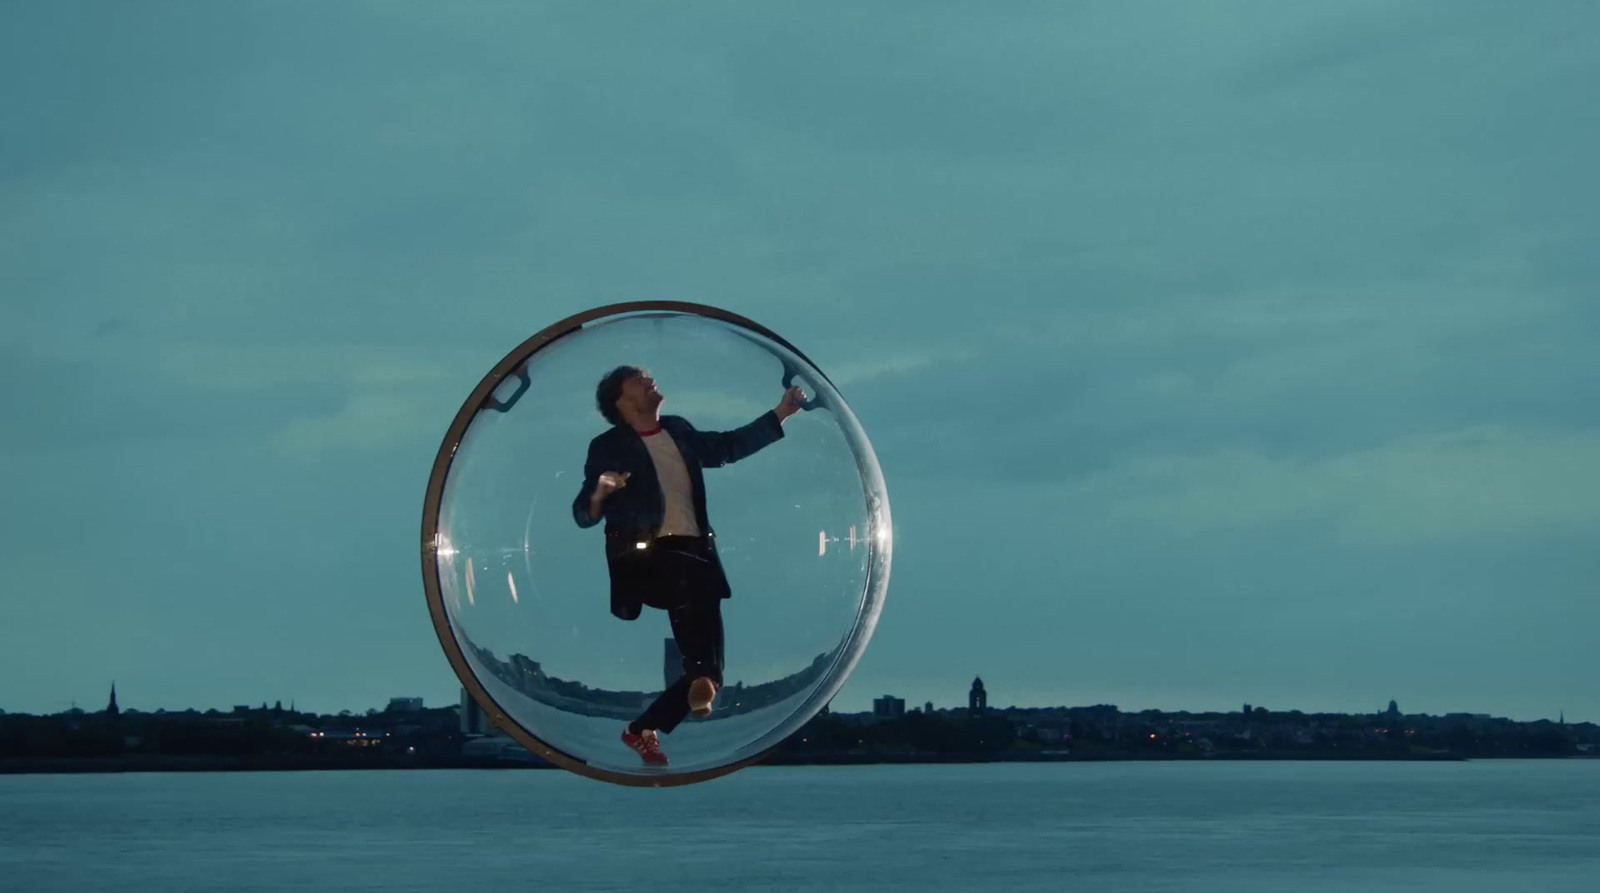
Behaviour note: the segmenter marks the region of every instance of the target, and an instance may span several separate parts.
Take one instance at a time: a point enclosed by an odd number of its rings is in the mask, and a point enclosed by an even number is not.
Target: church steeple
[[[117,700],[115,684],[113,681],[110,693],[109,702],[107,707],[105,713],[108,718],[115,719],[119,717],[120,711]]]

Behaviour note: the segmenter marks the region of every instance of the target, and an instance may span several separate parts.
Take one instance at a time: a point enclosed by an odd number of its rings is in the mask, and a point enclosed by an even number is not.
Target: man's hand
[[[601,515],[603,502],[614,492],[625,487],[631,473],[606,472],[599,475],[594,492],[590,499],[589,509],[590,517],[597,520]]]
[[[604,472],[597,478],[596,493],[602,500],[613,492],[626,486],[630,473]]]
[[[800,387],[795,386],[788,389],[774,411],[781,422],[801,409],[801,404],[807,400],[807,395]]]

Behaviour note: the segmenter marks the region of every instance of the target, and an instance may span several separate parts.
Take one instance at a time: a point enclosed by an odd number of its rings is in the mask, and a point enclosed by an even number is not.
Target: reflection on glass
[[[649,312],[603,317],[538,349],[496,388],[490,401],[444,449],[451,457],[438,498],[436,535],[431,536],[439,605],[463,664],[496,709],[528,736],[583,765],[572,767],[610,780],[701,775],[758,756],[795,731],[833,697],[870,639],[888,582],[891,523],[884,481],[865,433],[833,385],[801,356],[750,328],[689,312]],[[719,568],[731,598],[713,600],[723,631],[721,680],[706,716],[691,715],[658,739],[670,763],[655,766],[622,742],[622,731],[690,672],[704,674],[702,627],[674,630],[661,598],[664,547],[699,542],[710,551],[685,556],[684,566]],[[643,369],[624,385],[632,398],[659,399],[664,433],[613,424],[597,408],[597,384],[620,365]],[[601,472],[627,473],[628,478],[600,501],[601,518],[584,517]],[[806,407],[773,425],[788,386],[799,387]],[[686,487],[694,513],[670,512],[667,492]],[[681,569],[690,590],[714,587],[719,578]],[[675,450],[689,480],[661,473]],[[644,437],[672,437],[652,449]],[[699,536],[698,540],[661,539],[662,534]],[[709,434],[744,431],[744,440]]]

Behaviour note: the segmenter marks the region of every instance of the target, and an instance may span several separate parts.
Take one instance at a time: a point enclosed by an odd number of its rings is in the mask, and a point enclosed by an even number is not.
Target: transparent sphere
[[[794,347],[755,323],[716,308],[673,302],[642,302],[598,308],[562,321],[532,337],[497,364],[468,399],[445,437],[428,486],[423,533],[424,582],[439,639],[464,686],[494,724],[545,759],[586,776],[627,784],[666,785],[706,780],[755,761],[801,727],[833,698],[867,645],[886,594],[892,544],[889,501],[879,465],[866,434],[831,381]],[[575,508],[592,439],[613,427],[597,410],[596,387],[607,371],[624,364],[646,369],[663,397],[662,417],[682,417],[699,432],[734,432],[774,409],[790,384],[802,387],[809,401],[781,425],[781,437],[728,464],[704,469],[705,509],[731,598],[718,600],[724,633],[723,682],[708,716],[687,718],[659,740],[669,764],[649,766],[620,740],[622,730],[685,672],[666,611],[645,605],[636,620],[613,616],[604,523],[581,527]],[[631,456],[649,461],[641,442]]]

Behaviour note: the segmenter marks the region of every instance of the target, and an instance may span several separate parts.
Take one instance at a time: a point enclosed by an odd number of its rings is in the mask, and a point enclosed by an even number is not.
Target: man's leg
[[[688,707],[696,716],[707,716],[711,711],[711,703],[723,682],[724,656],[724,630],[720,610],[720,600],[704,599],[668,613],[683,659],[685,672],[683,679],[690,680],[685,700]]]
[[[641,716],[627,726],[630,733],[641,734],[648,729],[670,734],[688,713],[688,692],[693,678],[686,676],[681,678],[654,700]]]
[[[646,599],[648,606],[666,611],[681,653],[687,655],[673,611],[688,600],[693,581],[694,559],[671,548],[662,548],[654,560],[653,586]],[[630,735],[638,735],[648,731],[671,732],[687,713],[687,692],[693,677],[683,677],[661,694],[626,730]]]
[[[700,556],[666,551],[661,557],[659,600],[653,598],[651,606],[666,609],[675,640],[683,657],[684,675],[664,692],[634,721],[624,730],[623,741],[642,755],[647,763],[667,764],[654,733],[670,734],[695,705],[697,716],[709,715],[710,704],[721,685],[724,665],[724,632],[720,610],[720,600],[709,576],[711,565]]]
[[[638,753],[647,765],[665,766],[668,762],[659,745],[658,732],[669,733],[680,723],[688,711],[688,690],[692,680],[683,676],[653,701],[644,712],[623,730],[622,742]]]
[[[687,587],[691,598],[673,622],[683,625],[685,639],[689,640],[690,648],[682,648],[685,658],[685,675],[692,680],[688,694],[689,709],[697,718],[710,715],[715,697],[723,684],[724,660],[724,629],[722,621],[720,592],[727,587],[712,555],[702,554],[691,570]]]
[[[696,604],[668,610],[669,621],[683,659],[684,675],[664,691],[628,729],[634,735],[652,729],[669,735],[690,711],[690,691],[698,678],[709,678],[717,688],[722,685],[723,653],[723,629],[719,602],[713,601],[706,605]]]

